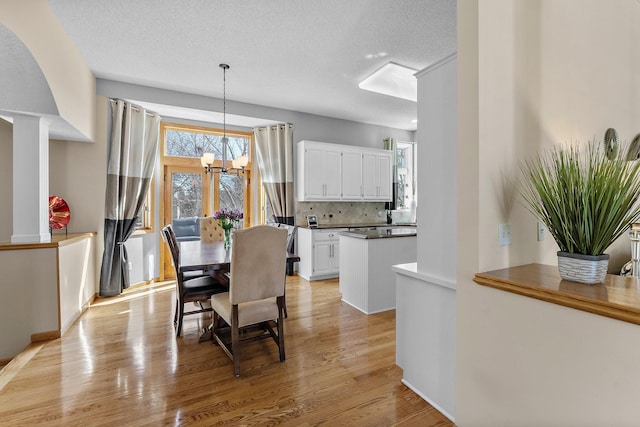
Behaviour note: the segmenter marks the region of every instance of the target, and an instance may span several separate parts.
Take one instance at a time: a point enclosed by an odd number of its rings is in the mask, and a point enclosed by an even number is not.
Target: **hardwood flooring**
[[[0,424],[6,426],[54,425],[75,426],[162,426],[196,425],[271,426],[452,426],[451,422],[401,383],[402,372],[395,364],[395,311],[368,316],[341,302],[337,280],[308,282],[296,275],[287,279],[288,318],[285,322],[286,362],[279,363],[277,347],[270,339],[246,343],[241,353],[241,377],[234,378],[232,364],[220,348],[209,342],[198,343],[201,329],[211,321],[208,315],[186,316],[182,338],[175,339],[173,324],[174,287],[172,283],[154,284],[115,298],[97,300],[63,337],[33,349],[29,359],[11,372],[0,375]]]

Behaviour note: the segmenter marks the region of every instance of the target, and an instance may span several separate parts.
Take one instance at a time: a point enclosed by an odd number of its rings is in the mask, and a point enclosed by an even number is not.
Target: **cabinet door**
[[[324,151],[324,180],[325,184],[324,199],[327,200],[340,200],[341,196],[342,173],[341,164],[341,150],[330,150],[332,149]]]
[[[318,275],[328,273],[333,270],[332,261],[331,255],[333,251],[332,246],[331,248],[332,243],[330,240],[325,242],[320,242],[314,243],[313,248],[313,275]]]
[[[340,258],[339,251],[340,244],[339,246],[339,241],[334,241],[333,243],[332,241],[331,258],[331,269],[336,272],[339,272],[339,262]]]
[[[362,153],[360,152],[342,151],[342,200],[362,200]]]
[[[304,159],[304,187],[305,197],[311,199],[324,199],[324,193],[325,184],[324,179],[324,150],[313,147],[305,148]]]
[[[373,200],[377,199],[378,191],[378,181],[376,176],[377,164],[377,155],[372,153],[363,153],[363,165],[362,163],[363,171],[362,177],[363,194],[363,199],[368,200]]]
[[[379,190],[378,191],[378,199],[386,201],[392,201],[392,164],[391,153],[387,154],[383,154],[379,155],[378,160],[378,174],[377,172]]]

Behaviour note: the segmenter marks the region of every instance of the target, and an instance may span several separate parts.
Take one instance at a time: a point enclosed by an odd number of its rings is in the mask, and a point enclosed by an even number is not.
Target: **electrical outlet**
[[[128,262],[128,270],[131,271],[132,271],[133,267],[133,266],[132,262]]]
[[[537,240],[539,241],[543,241],[545,237],[545,227],[543,223],[541,222],[537,222]]]
[[[506,246],[511,245],[511,224],[499,224],[499,230],[498,228],[499,238],[499,246]]]

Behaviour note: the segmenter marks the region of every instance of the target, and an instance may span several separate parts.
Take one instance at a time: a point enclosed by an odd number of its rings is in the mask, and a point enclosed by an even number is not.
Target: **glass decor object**
[[[231,233],[232,229],[236,226],[239,221],[243,219],[243,214],[241,211],[234,209],[222,209],[215,212],[213,218],[217,220],[219,225],[224,231],[224,247],[228,249],[231,245]]]
[[[49,225],[51,230],[56,229],[62,229],[66,227],[70,220],[70,210],[65,200],[60,197],[56,196],[49,196]]]

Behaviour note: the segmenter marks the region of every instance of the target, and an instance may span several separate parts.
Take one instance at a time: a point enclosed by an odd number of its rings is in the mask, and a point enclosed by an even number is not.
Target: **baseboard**
[[[31,343],[35,343],[57,339],[61,337],[61,334],[59,330],[57,331],[51,331],[39,333],[32,334],[31,337]]]
[[[433,407],[450,420],[455,423],[455,418],[436,403],[423,394],[417,389],[415,388],[408,382],[404,379],[402,379],[401,382],[415,393],[424,400],[426,401]]]
[[[9,383],[26,363],[32,359],[45,344],[46,343],[38,343],[36,344],[31,344],[28,346],[20,353],[9,361],[6,366],[0,370],[0,392]]]

